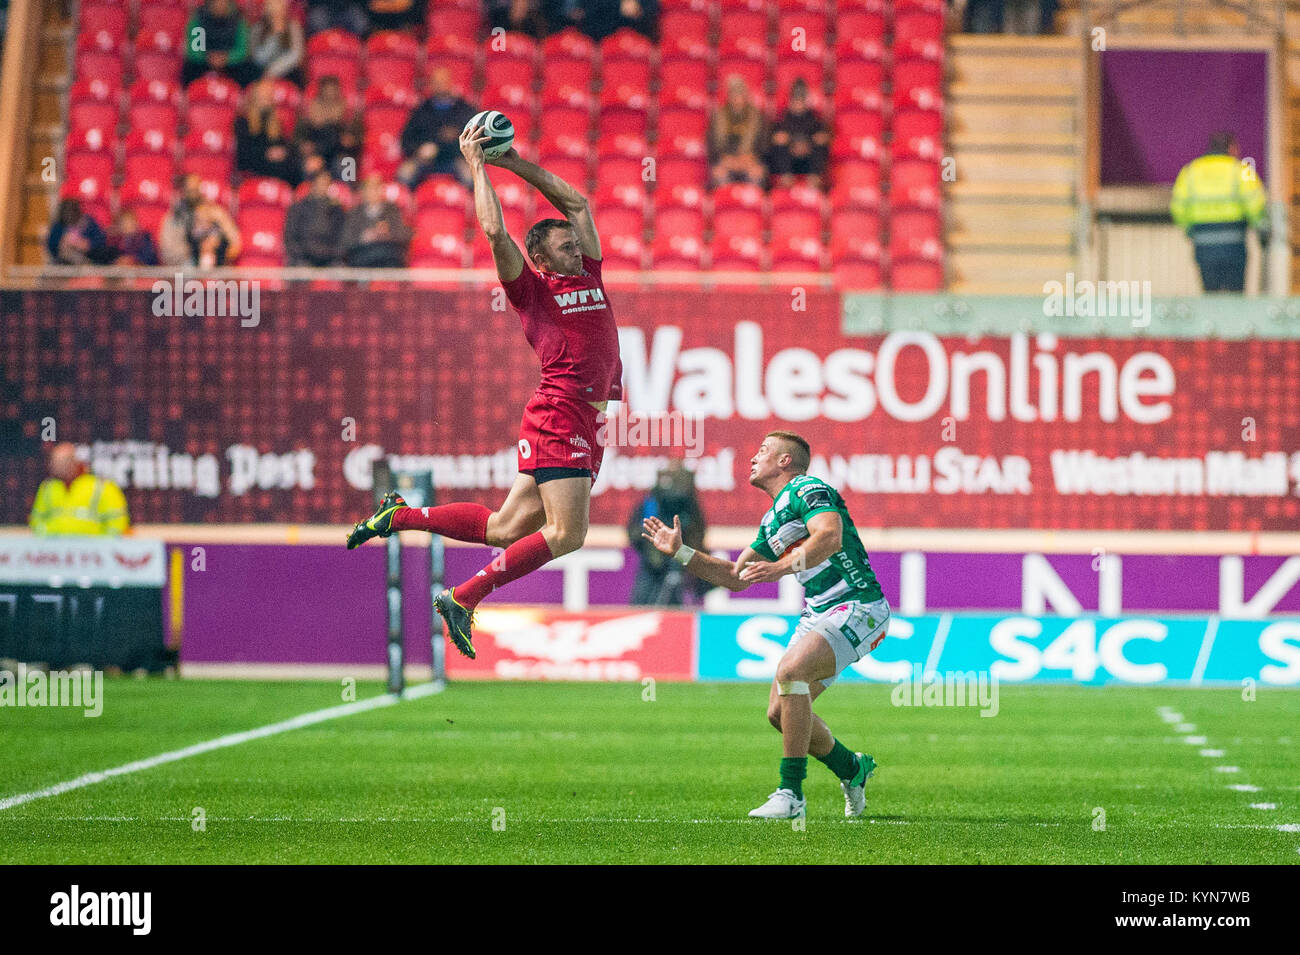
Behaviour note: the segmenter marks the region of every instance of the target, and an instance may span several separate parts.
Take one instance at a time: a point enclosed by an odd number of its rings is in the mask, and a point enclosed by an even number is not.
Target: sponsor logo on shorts
[[[570,436],[569,442],[590,452],[590,444],[583,438],[579,435]]]
[[[531,447],[527,439],[520,439],[518,446],[520,456],[526,459],[531,458]]]

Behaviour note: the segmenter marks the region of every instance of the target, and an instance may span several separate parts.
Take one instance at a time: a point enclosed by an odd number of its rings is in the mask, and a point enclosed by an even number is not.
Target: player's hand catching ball
[[[736,576],[749,583],[772,582],[779,580],[786,573],[777,563],[758,560],[752,560],[745,564]]]
[[[482,146],[490,138],[483,126],[463,129],[458,139],[462,155],[472,165],[485,162]]]
[[[658,550],[670,556],[674,555],[682,544],[682,535],[679,516],[674,516],[674,524],[671,529],[657,517],[650,517],[643,520],[643,538],[649,541]]]

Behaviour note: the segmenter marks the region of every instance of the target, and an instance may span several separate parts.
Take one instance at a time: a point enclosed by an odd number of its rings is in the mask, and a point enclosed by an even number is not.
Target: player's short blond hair
[[[778,438],[786,443],[786,450],[792,457],[792,469],[804,474],[808,470],[811,460],[811,452],[809,442],[800,435],[793,432],[782,430],[776,430],[768,433],[765,438]]]

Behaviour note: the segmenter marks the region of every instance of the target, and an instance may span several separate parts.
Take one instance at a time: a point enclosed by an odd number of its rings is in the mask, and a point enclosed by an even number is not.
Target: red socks
[[[472,503],[453,503],[429,508],[403,508],[394,513],[392,523],[393,530],[421,530],[462,541],[481,544],[486,543],[486,529],[491,510],[481,505]]]
[[[484,598],[496,589],[537,569],[554,558],[541,530],[513,543],[474,577],[453,589],[453,597],[465,608],[472,609]]]

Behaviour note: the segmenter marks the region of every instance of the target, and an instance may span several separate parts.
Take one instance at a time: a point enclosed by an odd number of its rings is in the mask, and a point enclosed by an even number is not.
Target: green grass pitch
[[[867,816],[845,821],[839,785],[822,765],[810,759],[806,828],[745,818],[775,787],[781,741],[765,721],[766,685],[660,684],[647,702],[641,684],[462,683],[434,695],[259,739],[0,810],[0,863],[692,863],[1300,863],[1300,693],[1264,690],[1250,703],[1235,689],[1156,689],[1002,686],[999,715],[983,718],[976,709],[892,707],[889,686],[837,685],[815,707],[847,745],[875,754],[881,768],[869,784]],[[118,681],[105,682],[103,715],[95,720],[69,709],[0,708],[0,799],[338,704],[340,685],[320,682]],[[1156,713],[1161,706],[1180,713],[1207,741],[1189,743]],[[195,832],[194,810],[202,807],[206,827]],[[378,685],[362,686],[357,698],[379,694]]]

